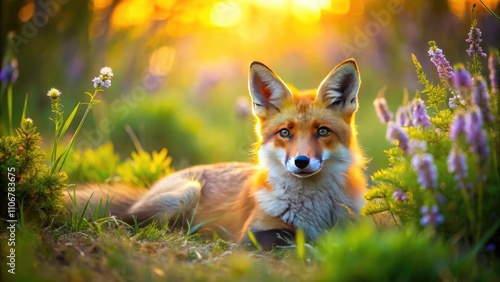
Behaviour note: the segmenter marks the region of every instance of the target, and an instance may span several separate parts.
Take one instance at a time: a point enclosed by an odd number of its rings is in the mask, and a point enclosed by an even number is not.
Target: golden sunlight
[[[321,18],[321,12],[320,1],[300,0],[295,0],[292,5],[292,11],[294,16],[300,21],[307,24],[313,24],[318,22]]]
[[[150,57],[149,64],[148,68],[151,74],[159,76],[163,76],[169,73],[172,68],[173,64],[174,64],[176,51],[174,47],[168,46],[162,46],[153,51]]]
[[[330,10],[335,14],[340,14],[340,15],[349,13],[351,6],[351,1],[349,0],[332,0],[331,2],[331,6]]]
[[[470,10],[470,9],[474,3],[476,3],[480,9],[483,9],[482,5],[477,1],[473,0],[448,0],[448,4],[451,12],[456,16],[460,18],[463,18]],[[498,0],[483,0],[483,3],[493,10],[495,10],[498,5],[500,1]]]
[[[112,20],[113,25],[118,27],[122,27],[140,25],[149,21],[154,12],[154,5],[151,5],[151,2],[147,0],[127,0],[119,3],[113,11]]]
[[[242,16],[242,12],[240,6],[236,2],[230,1],[220,1],[215,3],[210,12],[210,20],[213,25],[220,27],[228,27],[236,25],[241,20]]]
[[[95,10],[104,9],[110,6],[113,2],[113,0],[93,0],[93,7]]]

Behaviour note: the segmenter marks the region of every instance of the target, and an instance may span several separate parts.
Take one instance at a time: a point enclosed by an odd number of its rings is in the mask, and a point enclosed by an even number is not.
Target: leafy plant
[[[67,172],[69,181],[74,181],[84,183],[103,183],[113,179],[115,175],[116,169],[119,164],[119,157],[117,153],[115,153],[113,143],[107,142],[95,149],[87,148],[82,151],[73,150],[69,156],[66,163],[65,170]]]
[[[17,213],[23,207],[24,216],[32,222],[45,222],[51,218],[62,210],[62,191],[66,186],[64,182],[66,178],[65,173],[52,173],[47,165],[44,164],[44,154],[40,149],[41,136],[37,131],[33,121],[29,118],[22,121],[20,128],[16,130],[16,136],[7,136],[0,138],[0,169],[2,173],[0,179],[2,196],[0,202],[3,207],[12,206],[8,202],[14,202]],[[1,212],[1,218],[13,220],[17,219],[16,212],[10,214],[5,207]],[[9,198],[7,195],[13,195]]]
[[[386,151],[390,166],[371,175],[374,184],[364,197],[368,202],[361,212],[366,215],[376,215],[387,211],[396,224],[402,226],[418,226],[425,229],[431,229],[436,235],[460,244],[460,248],[475,255],[481,252],[493,251],[500,240],[500,219],[497,213],[497,204],[500,200],[500,174],[499,170],[500,150],[499,142],[500,138],[499,124],[500,120],[498,90],[497,84],[500,67],[497,51],[491,52],[489,60],[490,87],[481,75],[482,65],[480,58],[486,56],[479,45],[481,32],[476,26],[477,22],[473,20],[468,40],[470,46],[467,52],[471,60],[465,68],[463,64],[458,64],[452,67],[434,41],[430,42],[429,54],[439,74],[439,85],[434,85],[428,80],[416,56],[412,55],[419,81],[423,84],[429,107],[434,109],[432,117],[428,116],[425,104],[418,93],[412,103],[399,108],[394,121],[384,97],[378,97],[374,104],[378,115],[383,123],[388,124],[387,137],[396,147]]]
[[[167,150],[163,148],[160,152],[154,151],[151,153],[141,150],[137,152],[132,152],[131,157],[127,159],[117,167],[117,173],[122,182],[141,187],[148,187],[161,177],[171,173],[172,169],[170,168],[171,158],[167,156]]]

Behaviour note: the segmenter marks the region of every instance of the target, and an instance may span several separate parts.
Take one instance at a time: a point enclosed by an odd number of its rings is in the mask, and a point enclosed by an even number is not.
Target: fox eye
[[[318,135],[321,137],[325,137],[329,135],[331,131],[328,128],[324,127],[320,127],[318,130]]]
[[[288,129],[281,129],[279,132],[280,137],[285,138],[290,138],[291,133],[290,132]]]

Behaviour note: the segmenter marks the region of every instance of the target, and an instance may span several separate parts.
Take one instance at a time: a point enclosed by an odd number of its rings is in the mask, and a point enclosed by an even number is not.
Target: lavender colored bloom
[[[444,222],[444,217],[440,214],[439,213],[439,209],[437,205],[433,205],[429,210],[429,206],[422,206],[421,210],[420,211],[422,215],[422,217],[420,221],[421,226],[435,226]]]
[[[479,43],[482,42],[481,35],[482,34],[479,28],[476,27],[476,21],[474,21],[468,34],[468,39],[464,40],[469,43],[470,43],[469,50],[468,48],[467,52],[470,57],[485,57],[487,56],[483,51]]]
[[[472,137],[473,139],[475,134],[476,135],[481,131],[483,123],[483,120],[481,112],[478,107],[473,107],[472,109],[465,114],[465,131],[467,139],[470,144]]]
[[[418,177],[418,181],[419,185],[425,189],[433,189],[437,188],[438,184],[438,178],[437,169],[434,163],[434,160],[432,155],[428,153],[424,153],[422,154],[417,154],[413,156],[411,161],[412,165],[417,173]]]
[[[473,99],[474,104],[478,106],[480,110],[482,115],[486,121],[492,122],[494,120],[493,116],[491,112],[489,100],[489,95],[486,88],[486,83],[482,77],[481,76],[477,76],[474,80],[474,89],[472,97]]]
[[[7,59],[7,62],[3,65],[1,70],[0,71],[0,81],[3,81],[7,83],[14,83],[17,79],[19,74],[18,67],[18,63],[17,59],[14,58],[9,61]]]
[[[96,77],[92,80],[94,88],[97,88],[101,86],[102,82],[102,78],[99,76],[100,77]]]
[[[478,156],[480,164],[486,165],[489,155],[489,150],[486,131],[482,127],[483,123],[481,111],[475,106],[471,111],[467,112],[465,116],[465,129],[466,139],[470,146],[470,151]]]
[[[427,114],[426,109],[424,102],[420,99],[415,99],[413,102],[413,125],[416,126],[422,126],[423,128],[427,128],[431,126],[431,124],[429,118]]]
[[[382,124],[386,124],[391,120],[393,116],[392,112],[388,108],[386,100],[383,96],[379,95],[373,102],[374,107],[377,115]]]
[[[450,140],[455,141],[456,141],[461,133],[465,134],[465,129],[466,121],[465,114],[462,112],[458,112],[460,113],[456,114],[450,126],[450,130],[449,134]]]
[[[449,106],[452,110],[453,109],[457,107],[456,100],[457,102],[457,96],[453,96],[452,98],[449,98]]]
[[[454,146],[447,158],[448,170],[450,173],[454,174],[454,178],[460,188],[465,188],[465,180],[468,176],[468,169],[466,159],[464,152],[462,152],[458,146]]]
[[[486,131],[484,129],[480,129],[478,133],[473,136],[469,136],[470,147],[470,151],[478,156],[478,160],[479,162],[482,166],[486,166],[489,156],[489,150]]]
[[[395,202],[404,202],[408,200],[407,194],[401,190],[397,189],[399,190],[394,191],[393,196]]]
[[[493,243],[491,243],[487,245],[485,249],[488,252],[495,252],[496,250],[496,245]]]
[[[500,57],[499,52],[498,50],[494,50],[490,52],[490,55],[488,61],[488,66],[490,74],[491,88],[491,92],[494,94],[498,94],[500,91]]]
[[[425,141],[421,140],[410,140],[409,145],[409,153],[410,155],[414,155],[415,153],[424,152],[427,150],[427,144]]]
[[[461,97],[465,97],[469,96],[469,94],[472,88],[472,77],[463,64],[456,64],[454,68],[453,76],[453,80],[455,88],[457,92]]]
[[[439,49],[434,41],[430,41],[429,43],[431,47],[430,48],[428,52],[428,53],[431,58],[431,62],[433,62],[437,69],[440,79],[444,79],[451,78],[453,75],[453,69],[450,64],[445,57],[441,49]]]
[[[398,147],[407,154],[410,154],[410,140],[408,134],[398,125],[394,123],[390,122],[388,125],[386,136],[387,140],[393,143],[397,143]]]
[[[109,88],[111,85],[111,80],[107,79],[109,80],[104,80],[101,85],[103,86],[101,87]]]
[[[100,71],[100,75],[92,80],[94,88],[109,88],[111,85],[111,78],[113,77],[113,73],[111,68],[107,67],[103,67]]]
[[[396,113],[396,123],[402,127],[411,126],[412,116],[412,109],[408,106],[401,106],[403,107],[399,107]]]

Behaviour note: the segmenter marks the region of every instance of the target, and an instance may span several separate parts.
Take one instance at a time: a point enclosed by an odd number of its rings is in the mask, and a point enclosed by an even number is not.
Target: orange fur
[[[356,141],[356,130],[354,124],[354,115],[357,108],[357,97],[360,81],[355,60],[348,60],[339,65],[325,78],[316,91],[292,92],[275,73],[261,63],[253,62],[250,69],[249,87],[257,122],[256,129],[259,139],[257,164],[232,163],[197,166],[174,173],[157,182],[150,190],[143,192],[141,196],[131,202],[132,194],[117,193],[128,200],[113,199],[111,212],[129,221],[134,215],[140,223],[153,216],[157,220],[181,227],[203,225],[201,234],[209,239],[215,234],[226,239],[242,242],[248,241],[248,231],[253,232],[266,249],[281,243],[282,237],[291,236],[296,229],[301,228],[308,240],[315,240],[321,233],[358,212],[366,185],[366,181],[362,171],[364,162]],[[77,193],[80,201],[88,195],[88,189]]]

